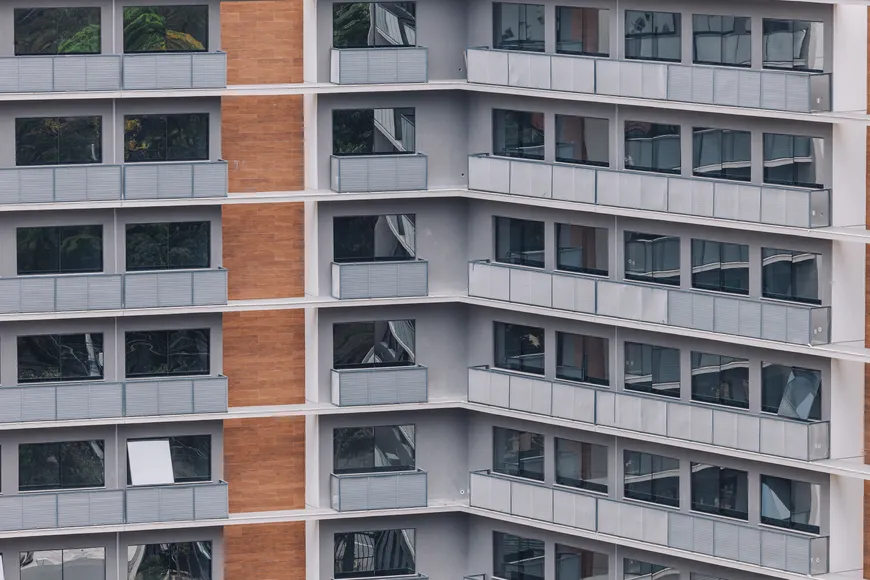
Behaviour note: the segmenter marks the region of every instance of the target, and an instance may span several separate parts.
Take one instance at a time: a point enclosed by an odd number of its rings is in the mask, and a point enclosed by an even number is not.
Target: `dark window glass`
[[[210,329],[194,329],[135,331],[125,332],[126,358],[126,378],[147,377],[197,375],[206,375],[210,373]]]
[[[410,425],[390,426],[338,428],[333,430],[333,473],[338,474],[407,471],[415,470],[415,425]]]
[[[493,427],[493,472],[540,481],[544,481],[544,468],[545,456],[543,435],[535,433],[518,431],[499,427]]]
[[[564,380],[577,381],[606,386],[609,385],[609,340],[605,338],[561,332],[556,332],[557,352],[556,377]]]
[[[665,456],[624,450],[624,497],[674,507],[679,507],[679,490],[680,486],[679,471],[679,460]]]
[[[493,48],[507,50],[514,50],[544,52],[545,48],[545,22],[544,5],[494,2],[493,7]]]
[[[14,8],[14,55],[97,54],[101,53],[100,7],[70,7],[68,8]]]
[[[678,398],[680,397],[680,351],[677,349],[630,342],[625,342],[624,364],[625,370],[625,389]]]
[[[749,252],[748,245],[727,243],[692,239],[692,288],[746,295],[749,293]]]
[[[493,155],[544,160],[544,117],[543,113],[517,111],[511,110],[493,109]]]
[[[691,510],[744,520],[748,520],[748,472],[693,462],[691,466]]]
[[[765,183],[789,186],[812,188],[823,188],[820,177],[819,161],[824,159],[824,141],[820,138],[782,134],[764,133],[763,138],[764,164],[763,178]]]
[[[762,23],[763,35],[763,68],[769,68],[820,72],[824,70],[824,23],[798,20],[763,19]]]
[[[210,221],[195,222],[152,223],[130,224],[126,225],[126,271],[209,268],[211,251],[210,236]]]
[[[808,421],[821,421],[822,377],[820,371],[783,365],[762,362],[762,395],[761,408],[762,412],[773,413],[783,417]]]
[[[556,6],[556,52],[564,54],[603,56],[609,56],[610,20],[610,13],[607,9]]]
[[[523,538],[509,534],[498,532],[493,532],[494,547],[493,552],[494,559],[493,568],[493,575],[506,580],[545,580],[545,553],[544,542],[539,540]]]
[[[586,117],[556,114],[555,118],[556,136],[556,161],[605,167],[609,167],[609,120],[602,118]]]
[[[190,113],[188,114],[174,114],[128,115],[124,117],[125,129],[125,141],[124,160],[129,163],[141,162],[190,161],[209,159],[209,113]]]
[[[751,67],[751,19],[747,17],[694,14],[693,19],[693,38],[694,62],[700,64],[722,65],[746,67]]]
[[[159,52],[199,52],[208,50],[209,5],[175,5],[171,6],[124,6],[124,53]]]
[[[625,169],[674,174],[680,174],[681,167],[680,127],[676,125],[670,125],[633,121],[626,121],[624,134],[625,142],[625,157],[624,161]]]
[[[608,489],[607,466],[607,448],[603,446],[557,438],[555,442],[556,454],[556,483],[602,493],[607,493]]]
[[[664,566],[650,563],[634,559],[623,558],[623,580],[679,580],[680,574],[678,570]]]
[[[19,444],[19,491],[49,490],[78,488],[101,487],[105,485],[105,472],[104,441],[100,440],[55,443]]]
[[[103,272],[103,245],[101,225],[84,225],[82,226],[53,226],[22,228],[16,229],[17,245],[17,275],[57,274]]]
[[[102,163],[102,116],[81,116],[79,117],[56,117],[16,118],[16,166],[83,164],[95,164]]]
[[[65,335],[34,335],[17,337],[17,351],[18,383],[87,380],[103,380],[103,333],[86,333]]]
[[[694,400],[740,408],[748,408],[749,382],[749,363],[747,359],[697,352],[692,351],[691,355],[692,367],[692,399]]]
[[[105,580],[106,570],[105,547],[91,547],[89,548],[75,548],[60,550],[48,550],[19,552],[20,580]]]
[[[212,544],[209,540],[205,542],[190,542],[137,545],[128,545],[127,550],[127,565],[126,579],[131,580],[153,580],[157,579],[178,580],[212,580]]]
[[[544,268],[544,256],[545,248],[544,233],[545,229],[544,222],[501,217],[495,217],[495,262],[521,265],[539,268]]]
[[[415,558],[415,529],[392,529],[388,530],[334,533],[334,579],[411,575],[416,573]]]
[[[211,481],[211,435],[193,435],[191,436],[168,437],[174,482],[177,483],[206,482]],[[129,466],[129,456],[128,459],[127,485],[132,485]],[[143,439],[132,439],[128,441],[140,441]]]
[[[556,543],[556,580],[609,580],[608,554],[562,545]]]
[[[355,109],[333,110],[332,119],[333,155],[346,156],[359,155],[410,154],[415,152],[415,108],[389,108],[387,109]]]
[[[624,235],[625,255],[625,279],[630,280],[680,286],[680,239],[677,237],[626,231]]]
[[[545,353],[543,328],[534,327],[498,322],[494,322],[494,367],[543,375]]]
[[[415,258],[415,214],[394,214],[388,215],[333,217],[333,250],[335,262],[369,262],[410,260]]]
[[[817,534],[820,534],[820,485],[783,478],[761,475],[761,522],[765,524]]]
[[[681,13],[651,12],[631,10],[625,10],[625,58],[678,62],[681,58]]]
[[[747,182],[751,180],[751,135],[749,131],[703,128],[693,128],[693,176],[734,180]]]
[[[556,223],[557,245],[556,269],[565,271],[607,276],[608,272],[608,229]]]
[[[415,365],[415,320],[394,320],[387,321],[338,323],[333,325],[333,369],[351,368],[365,368]]]
[[[819,254],[789,250],[762,248],[762,295],[767,298],[821,305],[819,281],[819,262],[822,258]]]
[[[373,3],[361,2],[343,2],[333,4],[333,47],[338,49],[351,48],[366,48],[408,46],[416,46],[416,2]]]

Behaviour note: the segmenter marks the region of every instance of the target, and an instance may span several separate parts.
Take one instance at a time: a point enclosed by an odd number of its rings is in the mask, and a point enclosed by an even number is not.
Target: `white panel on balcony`
[[[591,94],[595,92],[595,60],[590,58],[554,55],[551,58],[551,71],[552,75],[551,84],[551,89],[561,91],[587,93]]]
[[[596,499],[588,495],[553,489],[553,522],[559,524],[581,529],[596,530]]]
[[[776,73],[769,73],[765,71],[762,76],[761,81],[761,108],[767,109],[786,110],[786,80],[785,75]]]
[[[512,86],[543,89],[550,89],[550,76],[549,55],[538,55],[524,52],[510,51],[508,55],[508,85]]]
[[[553,284],[553,303],[551,307],[570,311],[594,313],[596,305],[596,280],[579,276],[557,274],[552,276]]]
[[[642,68],[642,97],[647,98],[661,100],[667,99],[667,82],[668,66],[663,64],[643,63]]]
[[[505,267],[497,267],[490,264],[479,262],[473,262],[469,264],[469,295],[508,301],[510,297],[510,270]]]
[[[552,306],[552,274],[545,272],[517,268],[510,270],[510,300],[519,303],[548,307]]]
[[[544,163],[513,161],[510,165],[510,193],[543,198],[552,198],[552,166]]]
[[[489,404],[490,398],[490,376],[493,374],[483,369],[470,368],[468,372],[468,401],[478,403]]]
[[[741,70],[739,76],[738,99],[738,105],[742,107],[756,108],[760,108],[761,104],[761,81],[762,71],[755,71]]]
[[[156,66],[156,85],[148,88],[187,88],[192,86],[192,59],[190,54],[159,54]]]
[[[714,103],[718,105],[731,106],[738,106],[739,102],[739,69],[734,69],[725,67],[721,67],[714,70]]]
[[[53,528],[57,527],[57,494],[37,494],[35,495],[26,495],[22,498],[23,508],[23,529],[29,529]]]
[[[23,393],[22,410],[22,420],[27,421],[54,420],[57,418],[56,409],[56,399],[54,389],[48,388],[31,389],[25,388]]]
[[[577,386],[555,381],[552,385],[552,416],[590,423],[595,423],[595,390],[589,387]]]
[[[131,484],[135,486],[169,484],[174,484],[174,478],[168,438],[157,440],[127,441],[128,464],[130,472]]]
[[[596,170],[582,167],[556,163],[553,167],[552,180],[552,198],[556,199],[584,203],[596,203]]]
[[[18,79],[19,77],[19,91],[26,92],[44,92],[53,90],[53,64],[52,59],[36,58],[35,59],[19,60]]]
[[[713,96],[714,84],[713,75],[714,69],[705,67],[689,67],[692,73],[692,102],[711,104],[713,102]],[[671,68],[672,72],[675,67],[673,66]]]
[[[552,398],[551,385],[550,381],[540,380],[517,376],[512,376],[510,382],[510,394],[511,408],[524,411],[538,414],[551,415],[551,404]]]
[[[501,85],[509,85],[508,64],[508,53],[503,51],[496,51],[473,49],[467,50],[467,78],[468,82]]]
[[[469,156],[469,189],[499,193],[510,193],[511,189],[510,179],[511,175],[511,160],[486,156]]]

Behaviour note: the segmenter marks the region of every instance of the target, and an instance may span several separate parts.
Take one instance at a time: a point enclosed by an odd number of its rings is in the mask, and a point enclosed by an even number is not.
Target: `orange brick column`
[[[228,580],[256,578],[256,580],[305,580],[305,528],[303,522],[292,523],[226,526],[224,533],[225,544],[232,547],[227,553],[225,560],[225,576]]]

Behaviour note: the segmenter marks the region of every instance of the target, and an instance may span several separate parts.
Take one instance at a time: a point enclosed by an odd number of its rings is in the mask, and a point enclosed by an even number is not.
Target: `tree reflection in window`
[[[415,108],[400,108],[370,109],[349,109],[333,111],[333,155],[411,154],[415,152]]]
[[[50,117],[16,118],[16,166],[102,163],[102,116],[81,116],[79,117]]]
[[[99,272],[103,270],[102,225],[84,225],[82,226],[55,226],[24,228],[16,228],[17,252],[17,272],[19,276],[26,275]]]
[[[66,335],[34,335],[17,337],[18,383],[84,380],[101,380],[103,376],[103,333],[85,333]]]
[[[126,225],[126,271],[164,270],[177,269],[206,268],[210,267],[210,221],[194,222],[154,223],[130,224]]]
[[[19,445],[19,491],[25,491],[101,487],[105,485],[105,466],[104,441],[100,440],[53,443],[23,444]]]
[[[124,8],[124,53],[149,52],[189,52],[208,51],[208,5],[182,5],[180,6],[129,6]]]
[[[97,54],[101,53],[101,32],[100,21],[101,11],[99,7],[71,7],[67,8],[14,8],[14,55]]]
[[[127,580],[211,580],[212,572],[212,542],[187,542],[164,544],[128,545]]]
[[[126,354],[126,377],[144,377],[198,375],[210,374],[209,356],[210,329],[181,329],[174,330],[134,331],[125,334]]]
[[[151,162],[209,160],[209,113],[188,113],[187,114],[145,115],[124,116],[125,130],[125,162]]]

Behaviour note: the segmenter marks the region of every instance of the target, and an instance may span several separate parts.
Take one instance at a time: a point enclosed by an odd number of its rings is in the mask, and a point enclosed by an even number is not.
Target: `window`
[[[53,443],[19,444],[19,491],[51,490],[101,487],[105,485],[105,470],[104,441],[98,440]]]
[[[123,16],[124,20],[124,53],[181,52],[200,52],[208,50],[209,5],[174,5],[170,6],[124,6]]]
[[[751,133],[747,131],[705,128],[693,128],[693,175],[697,177],[703,177],[743,181],[751,181]]]
[[[161,270],[206,268],[210,266],[211,245],[210,240],[210,221],[194,222],[126,224],[126,271]]]
[[[762,293],[763,297],[817,305],[821,305],[819,282],[819,263],[822,258],[819,254],[789,250],[762,248]]]
[[[609,119],[600,118],[562,115],[556,114],[555,118],[556,134],[556,161],[605,167],[609,167]]]
[[[820,72],[824,70],[824,30],[823,23],[797,20],[763,19],[762,23],[763,35],[763,68],[770,68]]]
[[[676,349],[632,342],[624,342],[625,389],[678,398],[680,397],[680,351]]]
[[[751,21],[749,17],[696,14],[693,17],[693,36],[694,62],[700,64],[721,65],[747,67],[751,67]]]
[[[412,575],[416,573],[415,556],[415,529],[391,529],[387,530],[334,533],[334,579],[350,578]]]
[[[677,62],[681,60],[681,13],[650,12],[631,10],[625,10],[625,58]]]
[[[680,574],[678,570],[664,566],[650,563],[634,559],[623,558],[623,580],[679,580]]]
[[[824,159],[824,143],[822,138],[781,134],[764,133],[763,138],[764,160],[763,177],[765,183],[789,186],[812,188],[822,188],[820,169],[817,165],[819,161]]]
[[[543,113],[517,111],[498,109],[493,109],[493,155],[543,160],[545,147],[544,120]]]
[[[104,547],[92,547],[90,548],[75,548],[59,550],[28,551],[19,553],[20,580],[106,580],[106,556]]]
[[[128,485],[160,485],[211,481],[211,435],[193,435],[191,436],[179,436],[160,439],[132,439],[127,442],[128,458]]]
[[[415,152],[415,108],[389,108],[387,109],[365,109],[333,110],[333,155],[351,156],[355,155],[410,154]]]
[[[415,320],[395,320],[389,321],[338,323],[333,325],[333,369],[407,366],[415,366]]]
[[[724,405],[740,408],[748,409],[749,383],[749,363],[748,359],[692,351],[691,355],[692,365],[692,400]]]
[[[102,163],[102,116],[80,116],[78,117],[62,117],[16,118],[16,166],[25,166],[71,164],[95,164]]]
[[[555,442],[556,456],[556,483],[596,492],[607,493],[608,489],[607,466],[607,447],[588,443],[556,438]]]
[[[388,215],[333,217],[333,253],[335,262],[370,262],[412,260],[416,257],[415,242],[415,214],[394,214]]]
[[[744,520],[748,520],[748,479],[747,472],[739,470],[692,462],[691,467],[691,482],[692,510],[717,515]]]
[[[540,434],[528,432],[524,432],[498,427],[493,427],[493,472],[540,481],[544,481],[544,437]]]
[[[333,3],[333,47],[338,49],[353,48],[368,48],[406,46],[416,46],[416,2],[393,2],[379,3],[357,2]]]
[[[338,428],[333,430],[333,472],[337,474],[409,471],[416,469],[415,456],[415,427],[411,425],[363,427],[355,428]]]
[[[495,261],[499,262],[539,268],[544,268],[545,238],[545,227],[544,222],[502,217],[495,217]]]
[[[102,333],[86,333],[82,334],[59,335],[57,334],[21,336],[17,336],[17,362],[19,383],[89,380],[102,380],[104,375],[103,338]]]
[[[556,378],[565,380],[582,382],[605,386],[609,385],[609,340],[605,338],[561,332],[556,332],[557,346]]]
[[[507,50],[514,50],[544,52],[545,48],[545,21],[543,5],[494,2],[493,7],[493,48]]]
[[[608,229],[556,223],[557,244],[556,269],[565,271],[608,276]]]
[[[692,288],[745,295],[749,295],[749,245],[718,242],[692,239]]]
[[[30,55],[87,54],[99,54],[101,50],[100,7],[71,7],[69,8],[14,8],[14,52],[15,56]]]
[[[608,555],[594,551],[556,544],[556,580],[609,580]]]
[[[170,114],[128,115],[124,117],[125,139],[124,161],[129,163],[136,162],[192,161],[209,159],[209,113],[189,113],[187,114]]]
[[[625,140],[625,169],[673,174],[679,174],[681,170],[680,127],[676,125],[631,121],[626,121],[624,134]]]
[[[199,329],[158,330],[148,331],[131,331],[125,333],[126,359],[126,378],[147,377],[197,375],[206,375],[210,373],[210,329]]]
[[[556,6],[556,53],[595,56],[609,56],[610,26],[610,13],[608,9]]]
[[[61,274],[103,272],[103,233],[101,225],[83,225],[79,226],[53,226],[17,228],[16,232],[17,242],[17,275]]]
[[[792,480],[784,478],[761,475],[761,523],[816,534],[820,534],[820,485]]]
[[[545,580],[545,553],[544,542],[540,540],[523,538],[510,534],[493,531],[494,544],[493,553],[494,558],[493,569],[493,576],[509,580]]]
[[[199,542],[164,543],[141,545],[129,545],[127,549],[128,555],[126,578],[130,580],[151,580],[156,579],[183,580],[212,580],[212,545],[211,541]]]
[[[679,507],[679,490],[680,486],[679,471],[679,460],[665,456],[624,450],[624,497],[674,507]]]
[[[822,376],[821,371],[784,365],[762,362],[762,390],[761,411],[767,413],[773,413],[783,417],[807,421],[821,421]]]
[[[500,322],[494,322],[494,367],[543,375],[545,351],[544,344],[544,328],[532,327]]]
[[[624,235],[625,251],[625,279],[630,280],[680,286],[680,239],[677,237],[626,231]]]

